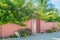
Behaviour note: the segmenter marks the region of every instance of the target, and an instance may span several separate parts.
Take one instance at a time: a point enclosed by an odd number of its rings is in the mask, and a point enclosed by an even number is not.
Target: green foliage
[[[42,18],[42,20],[51,21],[60,21],[60,16],[58,16],[58,9],[56,9],[54,5],[50,3],[49,4],[49,0],[29,0],[28,1],[27,3],[26,0],[0,0],[0,24],[12,23],[16,24],[23,25],[23,22],[28,21],[28,19],[32,18],[36,18],[41,20]],[[35,4],[36,2],[38,6],[36,8],[36,4],[34,7],[34,5],[33,1],[35,1]],[[36,14],[32,12],[37,11],[37,14]],[[47,16],[47,14],[48,14],[48,15]]]
[[[52,33],[52,31],[53,30],[50,29],[46,30],[46,33]]]
[[[58,27],[60,27],[60,23],[58,21],[57,23]]]
[[[58,21],[56,20],[58,16],[58,13],[54,12],[48,12],[47,15],[48,18],[47,21],[54,22]]]
[[[25,5],[25,2],[26,0],[13,0],[11,1],[11,0],[0,0],[0,24],[13,23],[15,24],[23,25],[23,22],[27,21],[31,17],[32,13],[33,12],[31,8],[29,8],[29,6],[26,5],[30,5],[30,3]],[[25,5],[25,6],[24,6]]]
[[[57,22],[60,22],[60,15],[56,18]]]
[[[48,2],[51,0],[36,0],[38,5],[36,8],[37,14],[39,14],[34,16],[38,16],[35,18],[39,18],[38,19],[47,21],[51,22],[55,22],[60,21],[60,18],[59,19],[58,14],[60,17],[59,12],[57,8],[55,8],[55,7],[52,3]]]
[[[47,33],[57,32],[59,30],[55,27],[52,27],[52,29],[47,29],[46,32]]]
[[[53,33],[54,32],[57,32],[58,31],[57,28],[52,28]]]
[[[19,33],[21,37],[27,37],[32,34],[32,33],[31,29],[25,28],[27,29],[24,29],[18,30],[18,34]]]
[[[23,30],[19,30],[18,33],[19,33],[21,37],[28,37],[27,33],[25,33],[27,32]]]
[[[32,35],[32,30],[27,28],[26,27],[25,31],[27,34],[28,35]]]

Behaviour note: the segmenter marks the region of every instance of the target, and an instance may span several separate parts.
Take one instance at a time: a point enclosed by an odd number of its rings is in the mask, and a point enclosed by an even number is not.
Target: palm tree
[[[38,15],[37,15],[39,19],[42,19],[48,21],[46,20],[50,20],[48,16],[50,16],[46,14],[51,13],[53,14],[50,14],[56,17],[55,15],[56,13],[58,17],[58,9],[56,9],[54,5],[49,2],[51,0],[36,0],[38,5],[36,8]],[[36,16],[36,15],[35,14],[35,16]]]

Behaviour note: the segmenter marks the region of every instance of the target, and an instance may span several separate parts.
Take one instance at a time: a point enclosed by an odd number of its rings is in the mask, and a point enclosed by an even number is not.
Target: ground
[[[3,40],[60,40],[60,32],[57,32],[53,33],[43,33],[45,34],[38,33],[34,35],[32,35],[26,38],[14,38],[2,39]]]

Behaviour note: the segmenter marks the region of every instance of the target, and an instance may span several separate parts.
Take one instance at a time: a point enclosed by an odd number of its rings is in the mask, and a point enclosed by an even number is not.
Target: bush
[[[53,27],[52,30],[53,32],[57,32],[58,31],[57,28]]]
[[[52,33],[52,31],[53,30],[50,29],[46,30],[46,33]]]
[[[26,28],[25,31],[27,34],[27,35],[31,35],[32,33],[31,29]]]
[[[22,29],[17,32],[19,33],[21,37],[27,37],[32,34],[32,31],[30,29],[26,28],[27,29]]]
[[[51,31],[51,29],[46,30],[47,33],[57,32],[59,30],[55,27],[53,27]]]
[[[25,30],[21,29],[23,30],[19,30],[18,33],[19,33],[21,37],[28,37],[27,32],[26,34]]]

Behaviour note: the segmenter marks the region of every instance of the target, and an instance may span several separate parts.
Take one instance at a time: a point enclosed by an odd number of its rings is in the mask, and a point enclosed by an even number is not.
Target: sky
[[[54,4],[56,8],[60,10],[60,0],[51,0],[51,4],[52,2]]]

